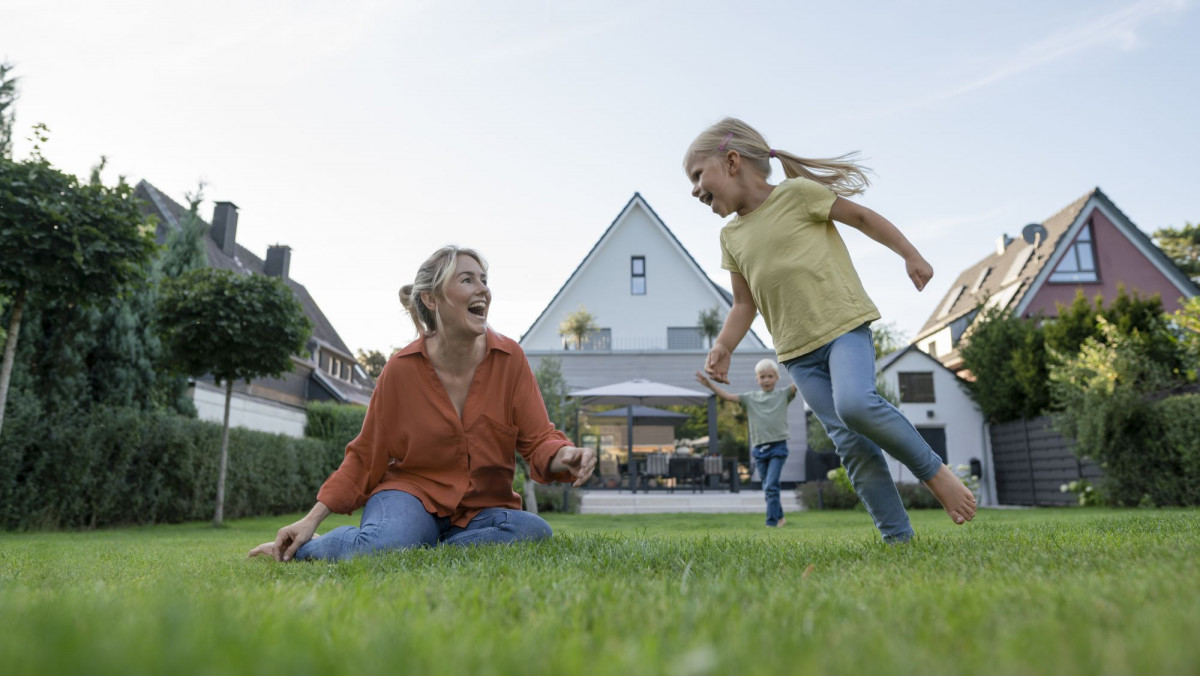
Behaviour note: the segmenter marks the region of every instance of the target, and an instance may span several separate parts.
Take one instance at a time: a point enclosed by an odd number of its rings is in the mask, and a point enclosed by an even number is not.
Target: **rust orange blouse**
[[[334,512],[349,514],[364,505],[369,497],[382,490],[399,489],[420,498],[429,513],[451,518],[453,525],[464,526],[482,509],[492,507],[522,508],[520,497],[512,491],[516,450],[525,458],[535,481],[573,481],[571,472],[549,473],[550,460],[570,441],[550,422],[535,379],[521,347],[514,341],[488,329],[486,336],[487,354],[475,372],[460,420],[434,369],[423,336],[392,356],[378,379],[359,436],[347,446],[342,464],[322,485],[317,498]]]

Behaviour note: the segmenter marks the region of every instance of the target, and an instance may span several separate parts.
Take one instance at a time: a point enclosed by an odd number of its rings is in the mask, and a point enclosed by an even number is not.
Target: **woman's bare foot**
[[[973,519],[976,511],[976,501],[973,494],[951,470],[948,465],[943,465],[936,475],[924,483],[944,507],[948,514],[956,524],[962,524]]]

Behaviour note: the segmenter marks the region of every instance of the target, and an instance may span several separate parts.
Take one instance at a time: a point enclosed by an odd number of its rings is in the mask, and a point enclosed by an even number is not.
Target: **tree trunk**
[[[232,379],[227,379],[223,426],[221,444],[221,450],[217,488],[216,504],[213,525],[217,528],[223,524],[223,512],[228,451],[230,405],[232,393]]]
[[[4,350],[3,361],[0,367],[0,431],[2,429],[8,393],[22,317],[26,292],[23,288],[18,291],[14,301],[13,309]]]
[[[535,488],[537,483],[533,479],[527,476],[523,489],[523,494],[524,510],[533,514],[538,514],[538,506],[536,492]]]

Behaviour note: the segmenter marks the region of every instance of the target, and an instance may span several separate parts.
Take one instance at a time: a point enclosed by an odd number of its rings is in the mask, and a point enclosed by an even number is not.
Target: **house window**
[[[960,285],[953,290],[947,297],[943,305],[938,314],[939,318],[947,316],[962,294],[966,287],[962,285]]]
[[[704,349],[706,344],[704,335],[698,327],[693,326],[691,327],[667,327],[667,334],[668,350],[697,350]]]
[[[900,396],[901,403],[935,403],[933,377],[932,372],[898,372]]]
[[[1049,282],[1073,283],[1084,282],[1097,282],[1098,278],[1095,261],[1091,222],[1084,225],[1076,239],[1066,251],[1056,267],[1048,279]]]
[[[931,356],[936,358],[938,355],[938,349],[936,340],[928,343],[926,347],[926,352]]]
[[[633,256],[631,259],[631,295],[646,295],[646,281],[645,256]]]
[[[582,342],[580,349],[584,351],[611,351],[612,347],[611,328],[602,328],[588,334],[588,335]]]
[[[985,267],[980,273],[972,287],[970,293],[974,294],[978,292],[991,271],[991,267]]]

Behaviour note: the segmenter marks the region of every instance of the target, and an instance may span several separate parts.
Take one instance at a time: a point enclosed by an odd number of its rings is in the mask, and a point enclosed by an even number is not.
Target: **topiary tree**
[[[170,363],[183,372],[193,376],[212,374],[218,383],[225,383],[225,404],[218,477],[214,526],[223,524],[224,494],[228,452],[229,415],[233,381],[265,376],[278,377],[292,369],[291,356],[303,350],[312,328],[299,302],[284,282],[274,277],[236,274],[230,271],[205,268],[189,272],[165,282],[159,302],[159,325]]]
[[[577,311],[567,316],[561,323],[559,329],[559,335],[573,337],[577,351],[582,349],[582,343],[590,334],[599,330],[595,317],[591,314],[581,305]]]
[[[714,306],[706,310],[701,310],[699,314],[697,327],[701,333],[707,340],[709,349],[712,349],[713,341],[719,334],[723,324],[723,319],[720,314],[720,307]]]
[[[89,307],[122,294],[129,283],[142,277],[155,247],[151,233],[137,207],[130,187],[122,180],[112,189],[99,183],[82,184],[79,180],[52,167],[35,147],[33,158],[18,163],[0,156],[0,294],[10,298],[9,322],[0,372],[0,423],[1,427],[23,316],[27,304],[58,304],[68,306]],[[45,142],[45,128],[37,128],[38,140]]]

